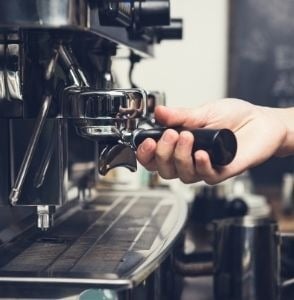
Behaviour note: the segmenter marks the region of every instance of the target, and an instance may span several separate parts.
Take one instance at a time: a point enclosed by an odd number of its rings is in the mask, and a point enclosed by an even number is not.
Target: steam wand
[[[35,126],[34,124],[32,135],[30,139],[23,159],[15,181],[10,193],[9,198],[12,205],[15,206],[19,200],[27,174],[39,140],[41,132],[42,132],[46,118],[48,114],[52,100],[52,96],[50,92],[46,91],[47,95],[44,96],[43,102],[40,110],[36,119]],[[38,226],[42,229],[47,229],[50,225],[50,210],[49,206],[44,205],[37,208],[38,216]],[[45,73],[45,78],[48,85],[52,78],[54,73],[58,58],[59,54],[56,48],[47,66]]]

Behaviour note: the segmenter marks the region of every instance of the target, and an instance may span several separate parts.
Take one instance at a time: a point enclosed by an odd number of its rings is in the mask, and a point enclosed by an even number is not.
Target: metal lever
[[[42,130],[50,107],[52,97],[47,95],[44,99],[42,107],[39,113],[34,127],[33,132],[23,159],[13,187],[10,194],[9,198],[13,206],[18,202],[21,191],[30,165]]]
[[[19,170],[13,187],[12,188],[9,197],[10,201],[12,205],[16,205],[19,199],[20,194],[22,190],[24,182],[37,146],[39,139],[41,133],[45,123],[47,115],[49,111],[52,99],[52,95],[48,93],[44,98],[42,105],[37,117],[33,130],[32,134]],[[59,54],[56,48],[46,68],[45,74],[45,78],[48,84],[50,82],[54,73],[57,61]]]
[[[194,136],[195,140],[192,151],[193,153],[198,150],[203,150],[207,151],[210,157],[212,164],[216,166],[223,166],[231,163],[235,156],[237,151],[237,140],[234,134],[231,130],[227,129],[201,129],[189,130]],[[139,130],[135,133],[133,139],[133,143],[136,148],[147,138],[151,138],[157,141],[160,139],[163,133],[167,128],[154,128],[156,129]],[[180,128],[175,128],[179,132],[185,130]]]

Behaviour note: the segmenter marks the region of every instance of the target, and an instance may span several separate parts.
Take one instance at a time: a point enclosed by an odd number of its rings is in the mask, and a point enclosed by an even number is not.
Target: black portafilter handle
[[[198,150],[205,150],[209,155],[211,162],[213,166],[223,166],[227,165],[232,162],[236,154],[237,150],[237,140],[234,134],[231,130],[227,129],[210,129],[198,128],[200,129],[188,130],[194,135],[194,143],[192,153]],[[147,138],[151,138],[157,141],[160,139],[164,131],[168,128],[156,128],[152,129],[143,129],[139,131],[135,134],[133,142],[136,148]],[[180,132],[185,129],[178,129],[177,127],[176,131]]]

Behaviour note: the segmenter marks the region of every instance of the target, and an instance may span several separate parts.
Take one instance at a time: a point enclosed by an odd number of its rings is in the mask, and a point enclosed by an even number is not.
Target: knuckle
[[[184,183],[187,184],[196,183],[194,182],[200,181],[197,179],[199,179],[196,173],[191,170],[190,171],[187,167],[186,169],[188,171],[184,172],[179,172],[178,170],[180,180]]]
[[[177,153],[174,153],[174,158],[175,162],[179,164],[183,164],[186,159],[186,157],[181,155]]]
[[[137,156],[137,159],[141,165],[142,164],[145,168],[147,164],[147,162],[145,162],[143,158],[139,156]]]
[[[194,164],[192,158],[191,160],[191,156],[187,155],[183,155],[177,154],[175,153],[173,158],[176,165],[186,170],[192,167],[193,166],[194,169]]]
[[[173,179],[177,178],[176,174],[170,172],[168,173],[163,172],[159,172],[159,174],[162,178],[167,180],[172,179]]]
[[[137,159],[141,164],[145,166],[149,164],[154,158],[154,156],[150,155],[148,156],[144,155],[141,153],[137,153]]]
[[[204,179],[205,183],[207,183],[209,185],[215,185],[221,182],[221,180],[214,178],[206,178]]]
[[[146,165],[144,166],[146,170],[150,172],[154,172],[157,171],[157,167],[153,166],[150,166]]]
[[[148,160],[144,159],[144,157],[137,156],[137,158],[140,164],[141,164],[146,168],[147,168],[151,160],[152,159]]]
[[[189,178],[181,177],[180,180],[185,184],[191,184],[197,181],[193,178]]]
[[[157,152],[155,156],[157,161],[158,161],[162,163],[167,164],[171,160],[169,156],[165,153],[159,152]]]

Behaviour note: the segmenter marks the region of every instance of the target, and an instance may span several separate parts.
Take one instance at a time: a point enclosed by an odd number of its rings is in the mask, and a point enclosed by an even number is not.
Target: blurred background
[[[155,57],[141,62],[139,66],[134,70],[134,79],[137,84],[144,86],[144,89],[165,91],[167,98],[167,104],[174,107],[185,106],[195,106],[209,100],[216,99],[224,97],[226,93],[227,71],[228,29],[228,25],[229,5],[228,0],[220,0],[216,1],[212,0],[203,1],[195,0],[173,0],[171,3],[171,16],[176,17],[183,18],[184,24],[183,41],[163,41],[155,50]],[[128,62],[122,60],[115,63],[116,72],[123,87],[130,84],[125,76],[119,76],[119,74],[125,74],[128,67]]]

